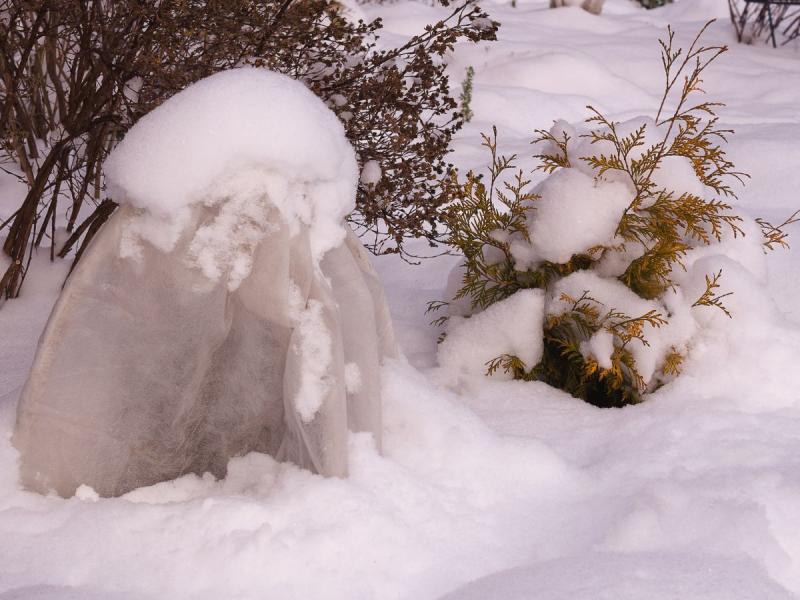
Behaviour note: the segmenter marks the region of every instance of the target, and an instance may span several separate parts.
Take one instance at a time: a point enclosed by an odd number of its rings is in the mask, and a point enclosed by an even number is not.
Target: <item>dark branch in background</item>
[[[758,40],[770,43],[774,46],[787,44],[793,40],[800,38],[800,6],[791,2],[751,3],[741,0],[728,0],[730,17],[739,42],[752,43]]]
[[[14,174],[29,187],[24,201],[0,230],[8,233],[2,249],[11,259],[11,265],[0,277],[0,298],[18,296],[33,251],[50,239],[50,254],[64,257],[75,251],[77,259],[116,206],[105,191],[101,165],[113,147],[139,118],[188,85],[215,72],[246,64],[267,67],[301,80],[325,100],[340,117],[361,162],[377,160],[383,174],[379,182],[358,188],[357,207],[350,220],[374,252],[401,252],[406,239],[423,236],[435,243],[440,233],[441,181],[450,168],[445,159],[452,136],[463,123],[449,91],[444,58],[457,41],[494,39],[496,26],[472,1],[457,2],[447,18],[432,25],[400,47],[383,49],[377,44],[381,21],[351,23],[332,0],[224,0],[164,0],[158,3],[135,0],[0,0],[0,169]],[[68,239],[62,248],[55,248],[56,220],[65,220]]]

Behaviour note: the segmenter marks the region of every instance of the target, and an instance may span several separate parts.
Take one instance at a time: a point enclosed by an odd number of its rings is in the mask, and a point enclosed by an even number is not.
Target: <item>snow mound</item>
[[[41,585],[32,585],[13,589],[0,594],[0,600],[138,600],[139,597],[127,594],[121,594],[84,587]]]
[[[353,209],[358,173],[354,153],[336,116],[309,89],[287,76],[256,68],[240,68],[216,74],[190,86],[142,118],[110,155],[104,168],[114,198],[143,210],[143,217],[131,231],[123,255],[137,256],[136,241],[145,240],[166,252],[171,251],[191,216],[189,207],[200,204],[213,205],[240,195],[244,192],[263,189],[289,225],[300,223],[310,226],[314,258],[318,258],[345,238],[341,220]],[[205,231],[205,241],[216,248],[203,254],[202,271],[213,276],[216,266],[208,264],[208,256],[231,254],[225,249],[216,250],[243,228],[242,224],[218,223],[215,232]],[[249,219],[258,221],[258,211],[250,210]],[[247,171],[243,181],[236,175]]]
[[[507,298],[490,306],[484,311],[467,318],[452,316],[448,324],[447,336],[439,347],[439,363],[448,371],[454,374],[484,375],[487,370],[487,363],[505,354],[517,356],[530,368],[540,362],[543,348],[544,291],[538,290],[522,290]],[[498,371],[494,376],[506,378],[511,376]]]
[[[586,174],[577,169],[561,169],[543,182],[536,191],[541,197],[534,203],[535,209],[529,226],[534,252],[537,259],[558,263],[566,263],[573,255],[586,251],[595,246],[611,244],[623,213],[634,199],[634,194],[625,184],[618,182],[607,182]],[[518,261],[518,266],[527,266]]]
[[[559,559],[527,567],[520,567],[497,573],[475,581],[446,596],[441,600],[527,600],[534,597],[538,600],[570,600],[578,598],[585,600],[671,600],[682,598],[696,600],[750,600],[756,598],[767,600],[788,600],[794,596],[772,581],[762,568],[752,560],[723,558],[687,554],[643,553],[637,556],[622,554],[599,554]]]

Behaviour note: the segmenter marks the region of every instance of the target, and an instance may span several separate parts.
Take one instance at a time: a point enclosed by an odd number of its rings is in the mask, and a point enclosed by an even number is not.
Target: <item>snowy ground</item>
[[[41,497],[18,489],[16,454],[10,445],[15,403],[65,266],[43,266],[25,289],[25,300],[8,302],[0,314],[0,600],[208,598],[455,599],[619,600],[702,599],[726,600],[787,599],[800,596],[800,398],[795,379],[800,343],[800,279],[796,274],[797,250],[772,254],[767,286],[735,299],[738,313],[725,334],[706,335],[695,344],[682,378],[656,392],[645,404],[620,410],[600,410],[537,383],[470,381],[453,390],[445,387],[436,368],[435,335],[423,313],[426,301],[440,298],[453,258],[439,258],[414,267],[390,258],[377,260],[407,360],[386,367],[386,453],[379,457],[365,436],[353,436],[350,479],[324,479],[258,454],[232,460],[226,481],[191,476],[136,491],[121,499]],[[467,169],[485,164],[477,136],[497,123],[503,152],[528,156],[531,132],[560,118],[579,123],[589,102],[617,120],[654,112],[661,87],[657,40],[670,21],[686,43],[708,17],[719,17],[708,39],[734,45],[706,77],[709,98],[727,101],[721,121],[737,131],[729,150],[738,167],[753,175],[738,204],[751,214],[778,220],[799,207],[800,57],[797,50],[735,46],[724,0],[681,0],[661,10],[643,11],[627,0],[607,0],[604,15],[596,18],[577,9],[544,10],[543,1],[489,7],[502,26],[499,42],[481,47],[458,47],[451,69],[456,83],[468,64],[475,68],[474,121],[458,136],[456,161]],[[382,16],[397,39],[416,31],[441,13],[423,4],[400,2],[367,11]]]

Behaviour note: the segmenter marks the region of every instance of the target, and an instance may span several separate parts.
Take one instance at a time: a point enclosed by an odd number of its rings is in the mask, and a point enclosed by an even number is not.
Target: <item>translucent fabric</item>
[[[380,449],[381,440],[380,364],[383,357],[396,354],[392,328],[381,286],[359,241],[349,230],[345,242],[327,253],[319,266],[312,261],[307,230],[291,230],[273,210],[271,227],[254,248],[250,272],[234,290],[222,279],[215,282],[188,260],[195,232],[218,214],[220,208],[198,205],[171,253],[143,243],[136,259],[120,257],[120,246],[130,225],[140,216],[131,206],[121,206],[99,233],[68,280],[40,340],[33,366],[19,403],[14,442],[20,453],[22,484],[31,489],[69,497],[84,483],[103,496],[116,496],[137,488],[191,473],[209,472],[223,478],[229,458],[253,451],[264,452],[328,476],[347,475],[347,430],[372,432]]]

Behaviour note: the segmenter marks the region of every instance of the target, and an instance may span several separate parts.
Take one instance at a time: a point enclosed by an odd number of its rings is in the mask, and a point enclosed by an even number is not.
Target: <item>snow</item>
[[[618,280],[602,277],[591,271],[578,271],[554,283],[550,291],[546,309],[547,314],[559,315],[568,310],[586,291],[595,302],[590,303],[599,311],[601,317],[612,310],[623,313],[630,318],[640,317],[651,311],[658,313],[667,323],[657,327],[645,325],[643,334],[648,344],[633,339],[628,346],[636,362],[637,370],[646,383],[650,383],[663,363],[665,357],[674,348],[685,353],[688,343],[698,328],[692,313],[691,305],[705,290],[705,281],[703,277],[701,289],[695,285],[690,288],[698,294],[687,298],[681,289],[668,290],[662,300],[646,300],[639,297]],[[611,351],[608,339],[602,335],[596,339],[591,339],[584,347],[588,356],[592,356],[602,365],[608,365]],[[699,307],[696,312],[719,311],[715,308]],[[562,299],[562,294],[566,294],[572,301]],[[723,329],[728,323],[718,323]]]
[[[296,320],[296,343],[298,347],[294,351],[297,355],[305,357],[301,374],[300,386],[294,399],[295,407],[304,423],[311,423],[321,406],[330,382],[327,378],[333,358],[331,335],[323,316],[323,306],[321,302],[314,300],[309,300],[306,307],[300,312]]]
[[[346,389],[348,393],[357,393],[362,388],[362,382],[361,371],[356,363],[347,363],[345,366],[344,376]]]
[[[87,485],[84,484],[79,486],[76,490],[75,494],[75,498],[80,500],[91,501],[93,502],[99,500],[100,496],[94,489]]]
[[[382,176],[382,171],[377,160],[370,160],[365,162],[361,171],[360,181],[365,185],[372,186],[376,185],[380,180]]]
[[[677,196],[685,194],[692,195],[703,198],[706,193],[705,187],[695,173],[691,160],[685,157],[675,156],[666,156],[660,163],[658,168],[654,170],[651,179],[657,188],[670,191]]]
[[[450,271],[447,275],[446,284],[444,288],[442,297],[450,299],[446,309],[449,316],[469,316],[473,311],[471,304],[471,299],[467,296],[459,298],[454,298],[463,285],[463,278],[465,270],[465,261],[459,261]]]
[[[581,353],[587,357],[594,357],[601,369],[610,369],[612,366],[612,356],[614,349],[614,338],[612,333],[606,330],[602,329],[597,332],[588,340],[581,344]]]
[[[536,590],[535,600],[571,600],[575,599],[620,600],[670,600],[689,597],[693,600],[751,600],[755,598],[766,600],[789,600],[794,597],[774,583],[753,561],[715,558],[688,553],[676,554],[654,552],[644,554],[633,562],[629,555],[618,553],[598,553],[577,559],[558,559],[530,567],[520,567],[488,576],[446,596],[441,600],[530,600],[532,590]]]
[[[574,254],[583,253],[596,246],[611,245],[622,214],[634,199],[634,194],[624,183],[598,180],[576,168],[560,169],[534,190],[541,197],[534,202],[534,208],[529,217],[529,227],[535,259],[560,263],[568,262]],[[526,268],[530,258],[526,257],[516,261],[518,269]]]
[[[504,355],[518,356],[529,370],[540,361],[543,349],[544,292],[540,290],[522,290],[468,318],[451,316],[448,322],[447,335],[439,347],[439,361],[442,367],[456,377],[460,374],[482,375],[486,373],[489,362]],[[505,378],[511,377],[500,369],[492,377]]]
[[[800,406],[797,388],[797,357],[800,353],[800,281],[797,277],[798,247],[763,258],[752,223],[745,223],[746,236],[689,255],[681,281],[688,303],[692,286],[704,286],[704,276],[721,267],[733,320],[715,309],[695,308],[690,315],[699,323],[683,373],[640,405],[612,410],[598,409],[540,383],[471,377],[452,387],[442,383],[436,363],[436,331],[424,313],[426,301],[445,298],[444,286],[457,257],[444,257],[411,266],[394,257],[376,258],[405,357],[384,369],[385,455],[378,455],[367,436],[353,435],[349,479],[325,479],[256,453],[232,460],[226,480],[189,476],[135,491],[119,499],[41,497],[18,488],[16,454],[9,442],[17,397],[67,264],[49,266],[42,250],[19,299],[0,308],[0,596],[4,600],[116,600],[254,598],[433,600],[451,593],[450,600],[583,599],[787,600],[800,594]],[[717,16],[708,41],[733,45],[703,82],[710,98],[726,100],[721,125],[736,129],[729,148],[732,160],[752,177],[736,202],[737,209],[778,222],[797,208],[800,63],[795,50],[735,45],[721,0],[679,0],[664,8],[645,12],[628,0],[607,0],[599,18],[575,7],[547,11],[545,0],[518,0],[518,8],[490,3],[491,17],[502,22],[499,42],[477,48],[459,44],[450,63],[454,85],[468,64],[475,66],[474,119],[456,138],[453,161],[464,169],[486,167],[477,136],[497,122],[501,149],[533,167],[531,133],[561,117],[579,129],[589,102],[621,122],[650,112],[658,104],[661,81],[656,40],[671,21],[684,48],[707,18]],[[368,16],[382,16],[395,41],[442,17],[442,10],[415,1],[363,6]],[[143,186],[161,170],[143,169],[130,185]],[[182,174],[195,166],[178,164]]]
[[[234,288],[249,272],[243,258],[254,241],[266,234],[259,227],[264,207],[258,204],[266,194],[288,224],[308,224],[312,234],[312,249],[315,260],[344,239],[343,219],[354,207],[358,167],[342,126],[325,104],[299,82],[264,69],[240,68],[215,74],[185,89],[141,119],[109,156],[104,168],[112,196],[143,210],[143,215],[130,231],[121,255],[136,258],[138,243],[143,240],[168,253],[190,220],[190,207],[200,204],[214,206],[234,198],[227,215],[221,214],[216,222],[203,228],[195,241],[198,266],[211,278],[217,278],[225,267],[233,270],[229,285]]]
[[[276,194],[260,184],[263,180],[261,173],[252,171],[244,172],[238,171],[234,181],[227,181],[220,195],[228,197],[221,205],[219,211],[213,221],[200,227],[195,233],[188,250],[190,261],[200,269],[209,280],[217,281],[224,273],[228,273],[228,288],[233,292],[251,272],[253,259],[258,244],[265,235],[278,230],[278,226],[270,216],[273,206],[269,199]]]

